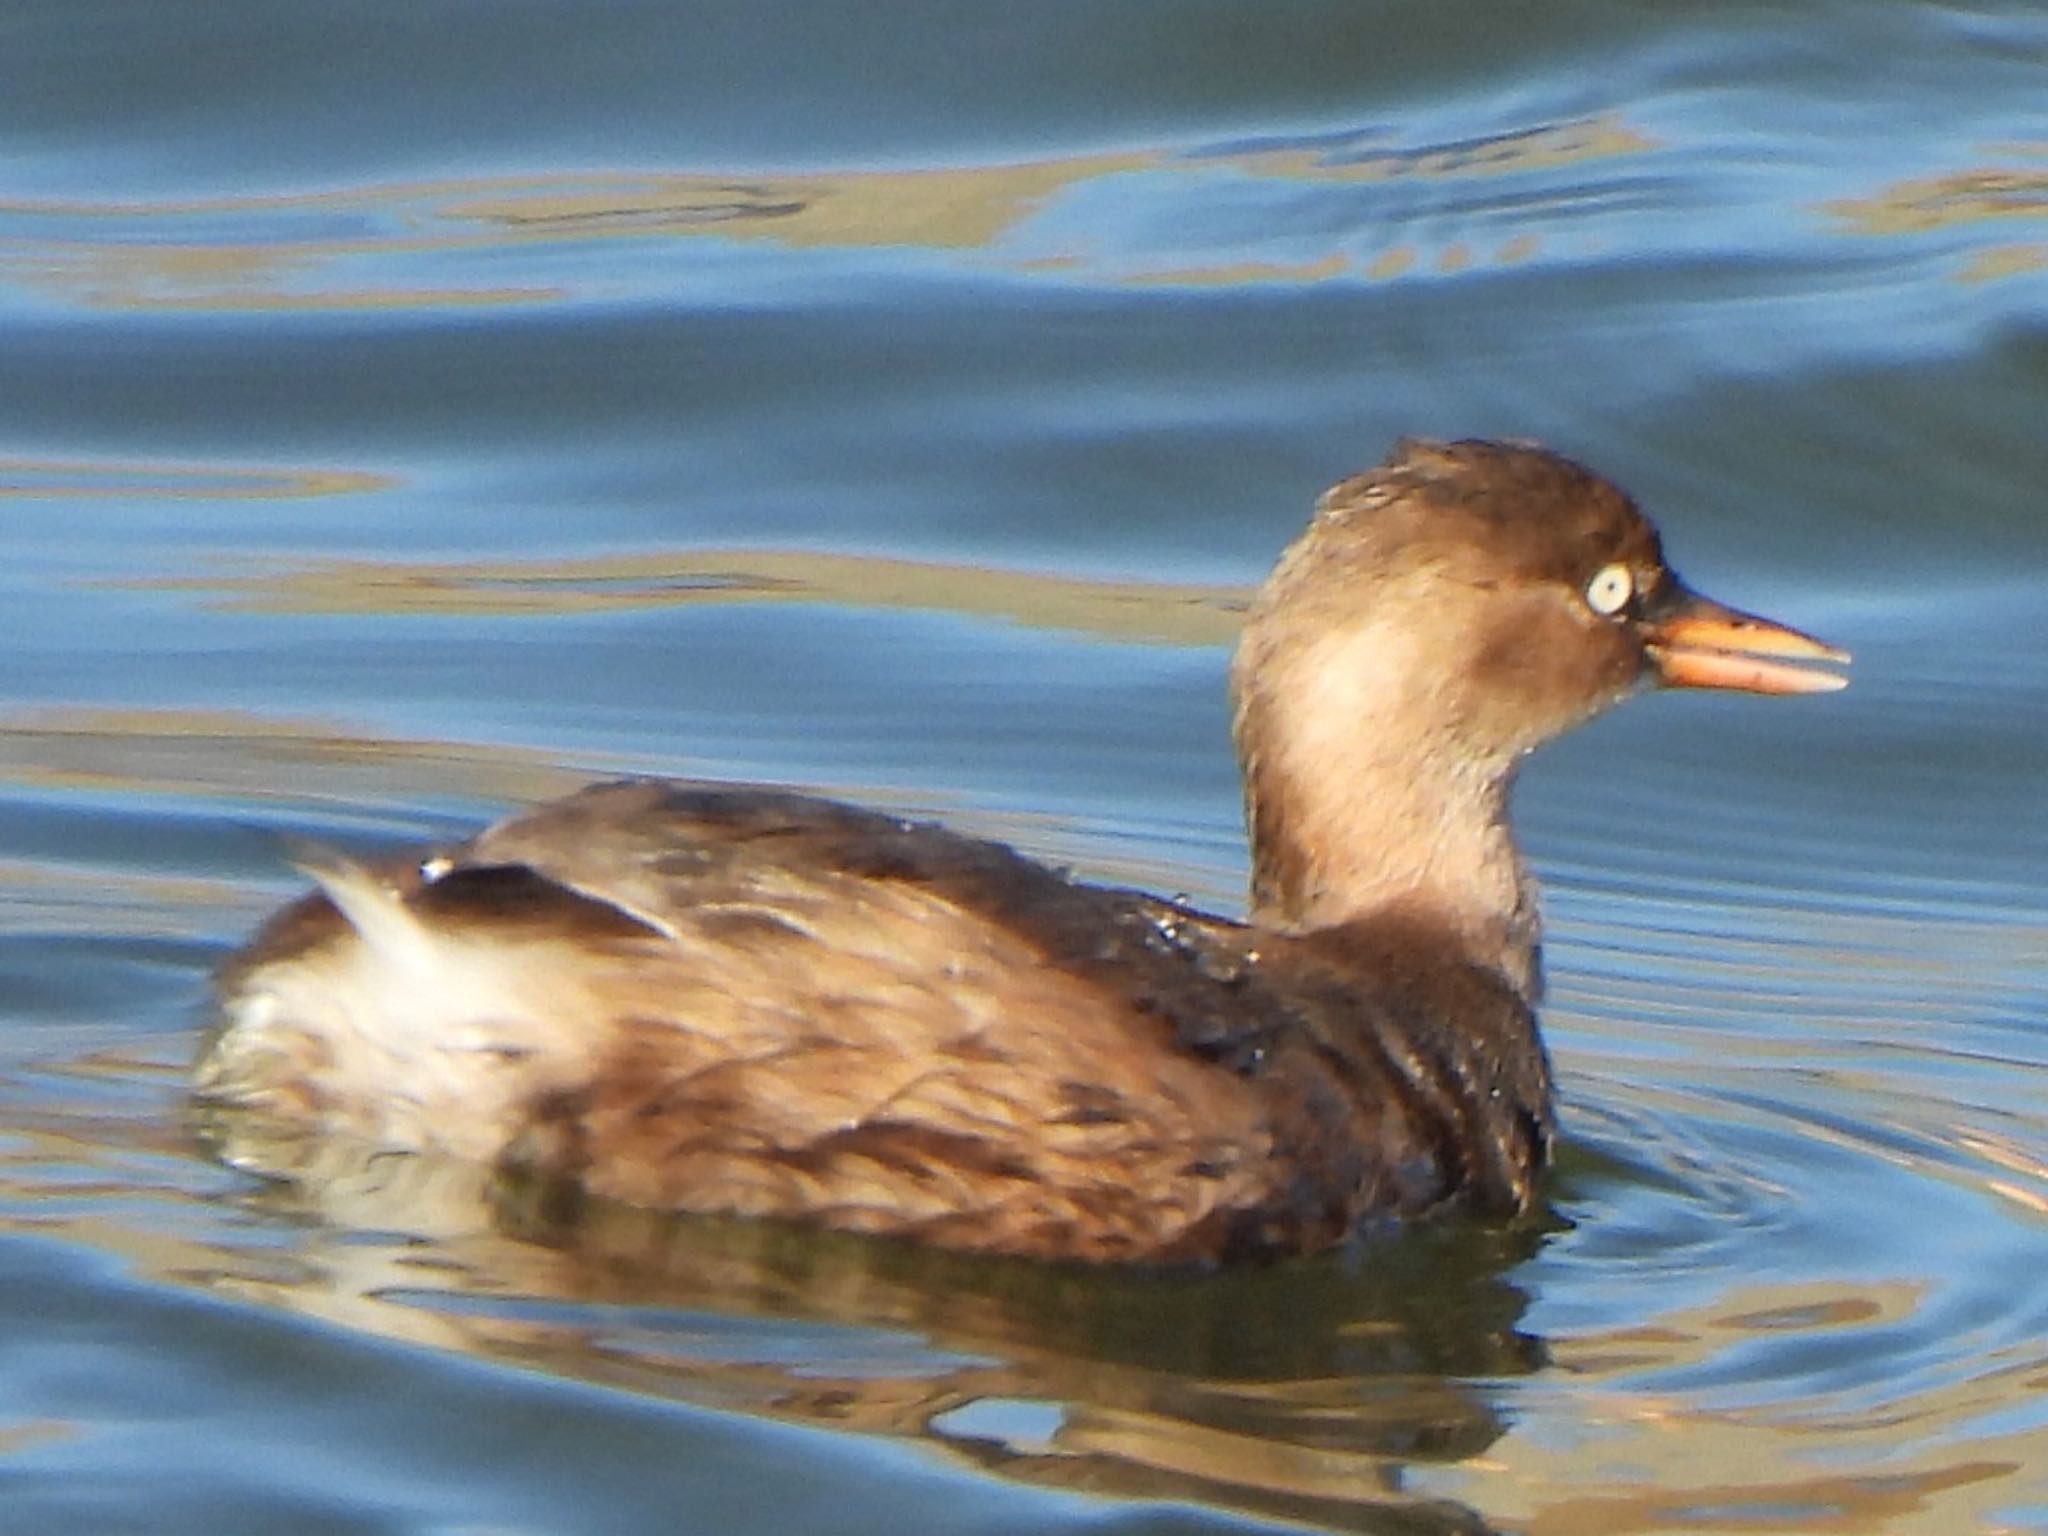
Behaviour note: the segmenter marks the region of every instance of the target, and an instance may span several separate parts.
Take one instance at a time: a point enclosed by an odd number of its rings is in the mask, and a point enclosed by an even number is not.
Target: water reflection
[[[338,722],[279,719],[227,709],[73,709],[38,710],[0,718],[0,781],[39,788],[162,795],[202,789],[300,805],[331,801],[338,807],[388,805],[426,793],[508,802],[541,799],[566,792],[589,777],[589,771],[564,766],[544,753],[509,744],[400,739],[368,733]],[[623,758],[611,766],[620,773],[636,766]]]
[[[1914,236],[1942,230],[1996,224],[2007,220],[2048,221],[2048,163],[2017,164],[2008,162],[1952,171],[1938,176],[1900,180],[1864,197],[1831,200],[1821,206],[1847,232],[1863,236]],[[1955,275],[1959,282],[1980,283],[2048,268],[2048,241],[1981,246],[1974,250]],[[2048,162],[2048,144],[2007,146],[2006,154]]]
[[[997,618],[1041,628],[1133,642],[1217,646],[1233,643],[1252,589],[1240,586],[1110,580],[874,555],[767,549],[679,549],[564,559],[448,562],[320,559],[244,572],[134,579],[118,584],[135,590],[188,591],[213,595],[219,609],[262,613],[439,614],[537,616],[730,603],[823,602],[867,609],[915,609]]]
[[[531,282],[436,280],[439,257],[577,242],[701,238],[768,242],[790,251],[875,248],[992,255],[1014,272],[1200,284],[1399,277],[1428,259],[1383,208],[1301,209],[1276,221],[1271,190],[1315,185],[1340,200],[1411,181],[1456,183],[1575,168],[1655,150],[1653,138],[1608,114],[1577,121],[1541,123],[1447,143],[1399,144],[1383,131],[1277,138],[1198,150],[1155,148],[1006,164],[775,174],[596,171],[564,175],[496,177],[169,202],[0,201],[0,277],[57,301],[91,308],[200,310],[405,309],[550,303],[572,296],[578,288],[536,265]],[[1179,205],[1206,218],[1235,203],[1249,221],[1223,245],[1312,242],[1315,256],[1204,261],[1178,250],[1164,262],[1144,231]],[[1508,231],[1488,218],[1491,259],[1518,263],[1539,251],[1545,226],[1582,199],[1570,185],[1521,202]],[[1478,247],[1453,238],[1433,258],[1441,271],[1457,271],[1482,258]],[[1076,215],[1093,226],[1085,237],[1062,232]]]
[[[200,1131],[226,1160],[276,1180],[259,1202],[272,1213],[313,1213],[320,1224],[289,1273],[219,1254],[205,1283],[364,1329],[713,1406],[930,1441],[1015,1478],[1129,1496],[1195,1497],[1260,1514],[1372,1529],[1475,1530],[1479,1522],[1458,1505],[1405,1491],[1410,1468],[1482,1455],[1506,1427],[1482,1381],[1526,1375],[1543,1364],[1543,1348],[1516,1326],[1527,1300],[1503,1275],[1540,1240],[1533,1227],[1506,1233],[1451,1227],[1387,1241],[1351,1257],[1221,1274],[1100,1272],[941,1254],[902,1244],[764,1225],[683,1219],[557,1199],[547,1190],[502,1187],[470,1168],[313,1142],[246,1113],[209,1113]]]
[[[293,468],[194,465],[182,463],[67,461],[0,457],[0,498],[39,499],[122,499],[145,498],[206,500],[285,499],[384,491],[397,484],[392,477],[365,472],[325,468]]]
[[[1896,182],[1866,198],[1835,200],[1824,206],[1856,233],[1875,235],[1914,233],[1991,220],[2048,218],[2048,165],[2039,168],[1983,167]],[[2028,151],[2048,160],[2048,145]]]
[[[1541,1231],[1425,1230],[1351,1256],[1220,1274],[1111,1274],[969,1258],[835,1234],[563,1204],[539,1190],[497,1187],[469,1167],[307,1141],[244,1114],[211,1117],[194,1127],[222,1156],[267,1175],[254,1192],[197,1158],[178,1131],[176,1065],[107,1052],[3,1083],[12,1141],[0,1156],[0,1230],[36,1231],[124,1255],[146,1275],[235,1295],[389,1338],[694,1404],[921,1442],[1020,1481],[1127,1497],[1194,1499],[1260,1516],[1371,1531],[1622,1533],[1702,1526],[1821,1532],[1964,1529],[2000,1486],[2016,1499],[2048,1478],[2040,1403],[2048,1356],[2025,1334],[1970,1357],[1883,1369],[1905,1339],[1952,1334],[1936,1284],[1811,1278],[1782,1282],[1699,1269],[1700,1299],[1538,1338],[1514,1267],[1548,1245]]]

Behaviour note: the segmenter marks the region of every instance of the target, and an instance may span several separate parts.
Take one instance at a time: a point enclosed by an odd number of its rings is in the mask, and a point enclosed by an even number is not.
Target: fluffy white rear
[[[536,1094],[561,1083],[575,1061],[589,1059],[588,1014],[566,990],[556,947],[495,943],[481,930],[450,932],[423,923],[399,894],[358,865],[333,859],[306,868],[349,925],[325,941],[255,965],[235,980],[222,1001],[222,1026],[197,1071],[198,1087],[212,1097],[281,1110],[401,1148],[438,1148],[472,1159],[494,1157],[513,1133],[518,1110]]]

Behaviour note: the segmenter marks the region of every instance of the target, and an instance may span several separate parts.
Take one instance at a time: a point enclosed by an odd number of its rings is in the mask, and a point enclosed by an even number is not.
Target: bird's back
[[[1447,1005],[1495,1019],[1475,1036],[1425,1018],[1447,1000],[1363,996],[1346,953],[1224,922],[1133,892],[1077,884],[1003,846],[793,793],[643,782],[603,785],[498,825],[465,846],[401,869],[316,869],[323,889],[278,916],[222,978],[223,1019],[200,1070],[206,1092],[389,1144],[493,1161],[585,1194],[659,1208],[803,1220],[975,1249],[1093,1259],[1203,1257],[1246,1249],[1321,1247],[1370,1214],[1408,1214],[1465,1194],[1490,1204],[1522,1202],[1548,1126],[1547,1087],[1526,1006],[1485,973],[1464,973]],[[1509,1045],[1526,1032],[1535,1067],[1483,1045],[1489,1030]]]

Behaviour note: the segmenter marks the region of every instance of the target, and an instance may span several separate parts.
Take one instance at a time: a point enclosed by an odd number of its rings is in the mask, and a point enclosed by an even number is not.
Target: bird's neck
[[[1295,934],[1331,929],[1384,917],[1446,933],[1469,959],[1500,971],[1528,999],[1540,990],[1540,928],[1534,884],[1514,842],[1507,814],[1514,762],[1473,752],[1443,718],[1445,700],[1430,693],[1413,637],[1387,626],[1367,626],[1241,656],[1236,676],[1236,734],[1244,777],[1253,866],[1252,923]]]

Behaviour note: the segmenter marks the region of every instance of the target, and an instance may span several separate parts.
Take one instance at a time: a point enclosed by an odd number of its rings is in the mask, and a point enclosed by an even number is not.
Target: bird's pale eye
[[[1625,564],[1615,563],[1604,567],[1593,576],[1585,590],[1586,601],[1595,612],[1604,616],[1612,616],[1623,610],[1633,597],[1635,588],[1633,574]]]

